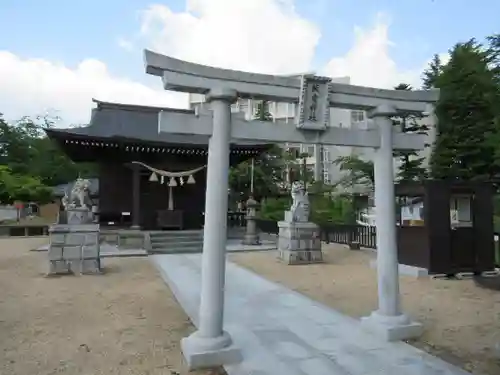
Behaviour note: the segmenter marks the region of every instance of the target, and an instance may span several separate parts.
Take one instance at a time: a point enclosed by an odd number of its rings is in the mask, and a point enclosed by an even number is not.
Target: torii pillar
[[[196,368],[217,366],[223,364],[237,363],[242,359],[240,350],[233,345],[230,335],[223,330],[224,289],[225,277],[228,194],[228,185],[231,127],[231,104],[237,100],[237,94],[235,90],[222,88],[209,90],[207,99],[213,112],[213,131],[209,141],[209,149],[208,153],[204,235],[202,262],[201,289],[198,331],[181,341],[182,350],[190,368]]]

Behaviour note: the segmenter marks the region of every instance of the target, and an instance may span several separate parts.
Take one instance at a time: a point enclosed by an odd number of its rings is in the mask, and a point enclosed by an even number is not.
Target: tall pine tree
[[[422,157],[415,151],[406,151],[394,151],[394,157],[398,158],[400,162],[398,170],[397,179],[401,181],[419,181],[425,179],[427,174],[427,170],[423,164],[426,157]],[[422,116],[417,116],[413,114],[403,114],[393,119],[393,124],[401,129],[402,132],[406,132],[423,134],[427,134],[429,127],[422,122]],[[413,89],[410,84],[401,83],[395,87],[395,90],[404,90],[409,91]]]
[[[494,70],[492,69],[490,52],[473,39],[465,43],[458,43],[450,52],[450,60],[446,65],[442,65],[436,56],[425,74],[424,85],[428,87],[436,87],[441,90],[440,99],[436,106],[435,113],[438,120],[435,146],[431,159],[431,171],[432,177],[442,179],[471,180],[486,180],[497,174],[498,168],[492,167],[495,160],[495,147],[489,138],[497,134],[497,123],[498,105],[500,97]]]

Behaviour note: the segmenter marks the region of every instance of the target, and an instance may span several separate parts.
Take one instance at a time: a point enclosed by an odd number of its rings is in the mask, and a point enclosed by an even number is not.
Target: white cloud
[[[88,123],[92,104],[90,99],[94,98],[106,101],[163,106],[171,105],[176,106],[185,106],[185,97],[179,94],[169,93],[161,90],[161,86],[156,90],[139,83],[123,78],[112,76],[103,62],[93,59],[86,59],[79,63],[74,69],[63,64],[40,59],[23,59],[11,53],[0,50],[0,112],[4,112],[5,116],[10,119],[15,119],[25,115],[33,115],[44,114],[48,110],[55,109],[65,123]]]
[[[152,5],[141,13],[141,26],[138,45],[123,38],[117,40],[118,46],[138,54],[146,46],[167,54],[198,62],[224,67],[261,72],[277,73],[298,72],[308,69],[320,36],[319,30],[313,23],[302,18],[295,11],[292,0],[250,0],[246,1],[206,0],[187,0],[187,12],[174,13],[166,6]],[[158,78],[158,91],[139,83],[112,75],[103,62],[92,59],[83,60],[75,67],[66,66],[62,63],[40,59],[24,59],[6,51],[0,51],[0,111],[10,118],[43,113],[52,108],[57,110],[65,123],[84,123],[88,121],[92,97],[107,101],[152,105],[185,106],[185,97],[181,94],[165,93]]]
[[[255,72],[276,73],[295,73],[309,69],[316,47],[321,35],[317,25],[301,17],[295,10],[291,0],[240,0],[236,1],[218,0],[186,0],[187,7],[185,12],[175,13],[165,5],[152,5],[141,13],[142,24],[139,37],[140,42],[153,50],[190,61],[222,67]]]
[[[134,50],[134,48],[133,43],[123,38],[118,38],[117,42],[120,47],[129,52],[133,52]]]
[[[297,73],[310,70],[316,46],[321,36],[320,30],[313,22],[302,17],[295,10],[293,0],[186,0],[186,11],[175,12],[165,5],[151,5],[140,13],[141,27],[133,39],[118,39],[116,43],[126,50],[138,54],[146,47],[162,53],[195,62],[235,69],[278,74]],[[103,61],[92,59],[83,60],[73,68],[62,63],[40,59],[24,59],[6,51],[0,51],[0,112],[4,111],[9,118],[42,113],[51,108],[57,109],[66,123],[83,123],[88,121],[92,97],[108,101],[150,105],[177,106],[184,107],[186,103],[184,95],[164,92],[158,79],[158,90],[126,78],[113,76]],[[373,27],[366,30],[356,27],[355,32],[355,43],[345,56],[333,58],[321,73],[336,77],[349,75],[351,83],[379,87],[391,87],[400,82],[418,84],[422,66],[412,70],[401,70],[390,56],[389,21],[379,16]]]
[[[421,64],[410,70],[404,70],[400,69],[390,55],[390,47],[394,46],[389,37],[389,32],[390,20],[382,14],[379,14],[374,25],[371,29],[366,30],[359,27],[355,27],[355,41],[352,47],[345,56],[332,58],[328,63],[324,69],[324,74],[330,76],[351,76],[351,84],[368,86],[380,88],[392,88],[396,85],[403,82],[408,83],[416,87],[420,86],[420,76],[422,72],[422,68]]]

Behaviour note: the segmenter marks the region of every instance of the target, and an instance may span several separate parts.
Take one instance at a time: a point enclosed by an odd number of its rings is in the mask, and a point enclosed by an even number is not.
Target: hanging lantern
[[[179,178],[180,185],[183,186],[184,184],[184,180],[182,176]]]
[[[152,173],[149,179],[150,182],[158,182],[158,177],[155,172],[152,172]]]
[[[169,187],[173,187],[177,186],[177,183],[174,177],[171,177],[168,185]]]
[[[193,176],[194,175],[190,175],[187,181],[187,184],[195,184],[195,180]]]
[[[162,174],[160,178],[160,183],[163,184],[164,184],[165,180],[164,182],[164,177]]]

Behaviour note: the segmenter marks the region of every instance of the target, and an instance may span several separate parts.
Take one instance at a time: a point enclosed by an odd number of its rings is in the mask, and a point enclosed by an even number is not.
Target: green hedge
[[[355,220],[355,212],[353,207],[352,198],[345,196],[340,196],[332,197],[321,194],[310,195],[311,213],[311,221],[319,225],[332,223],[341,224],[352,224]],[[287,197],[281,198],[268,198],[262,201],[260,212],[260,217],[264,219],[278,221],[283,220],[285,211],[289,209],[291,204],[291,198]]]

